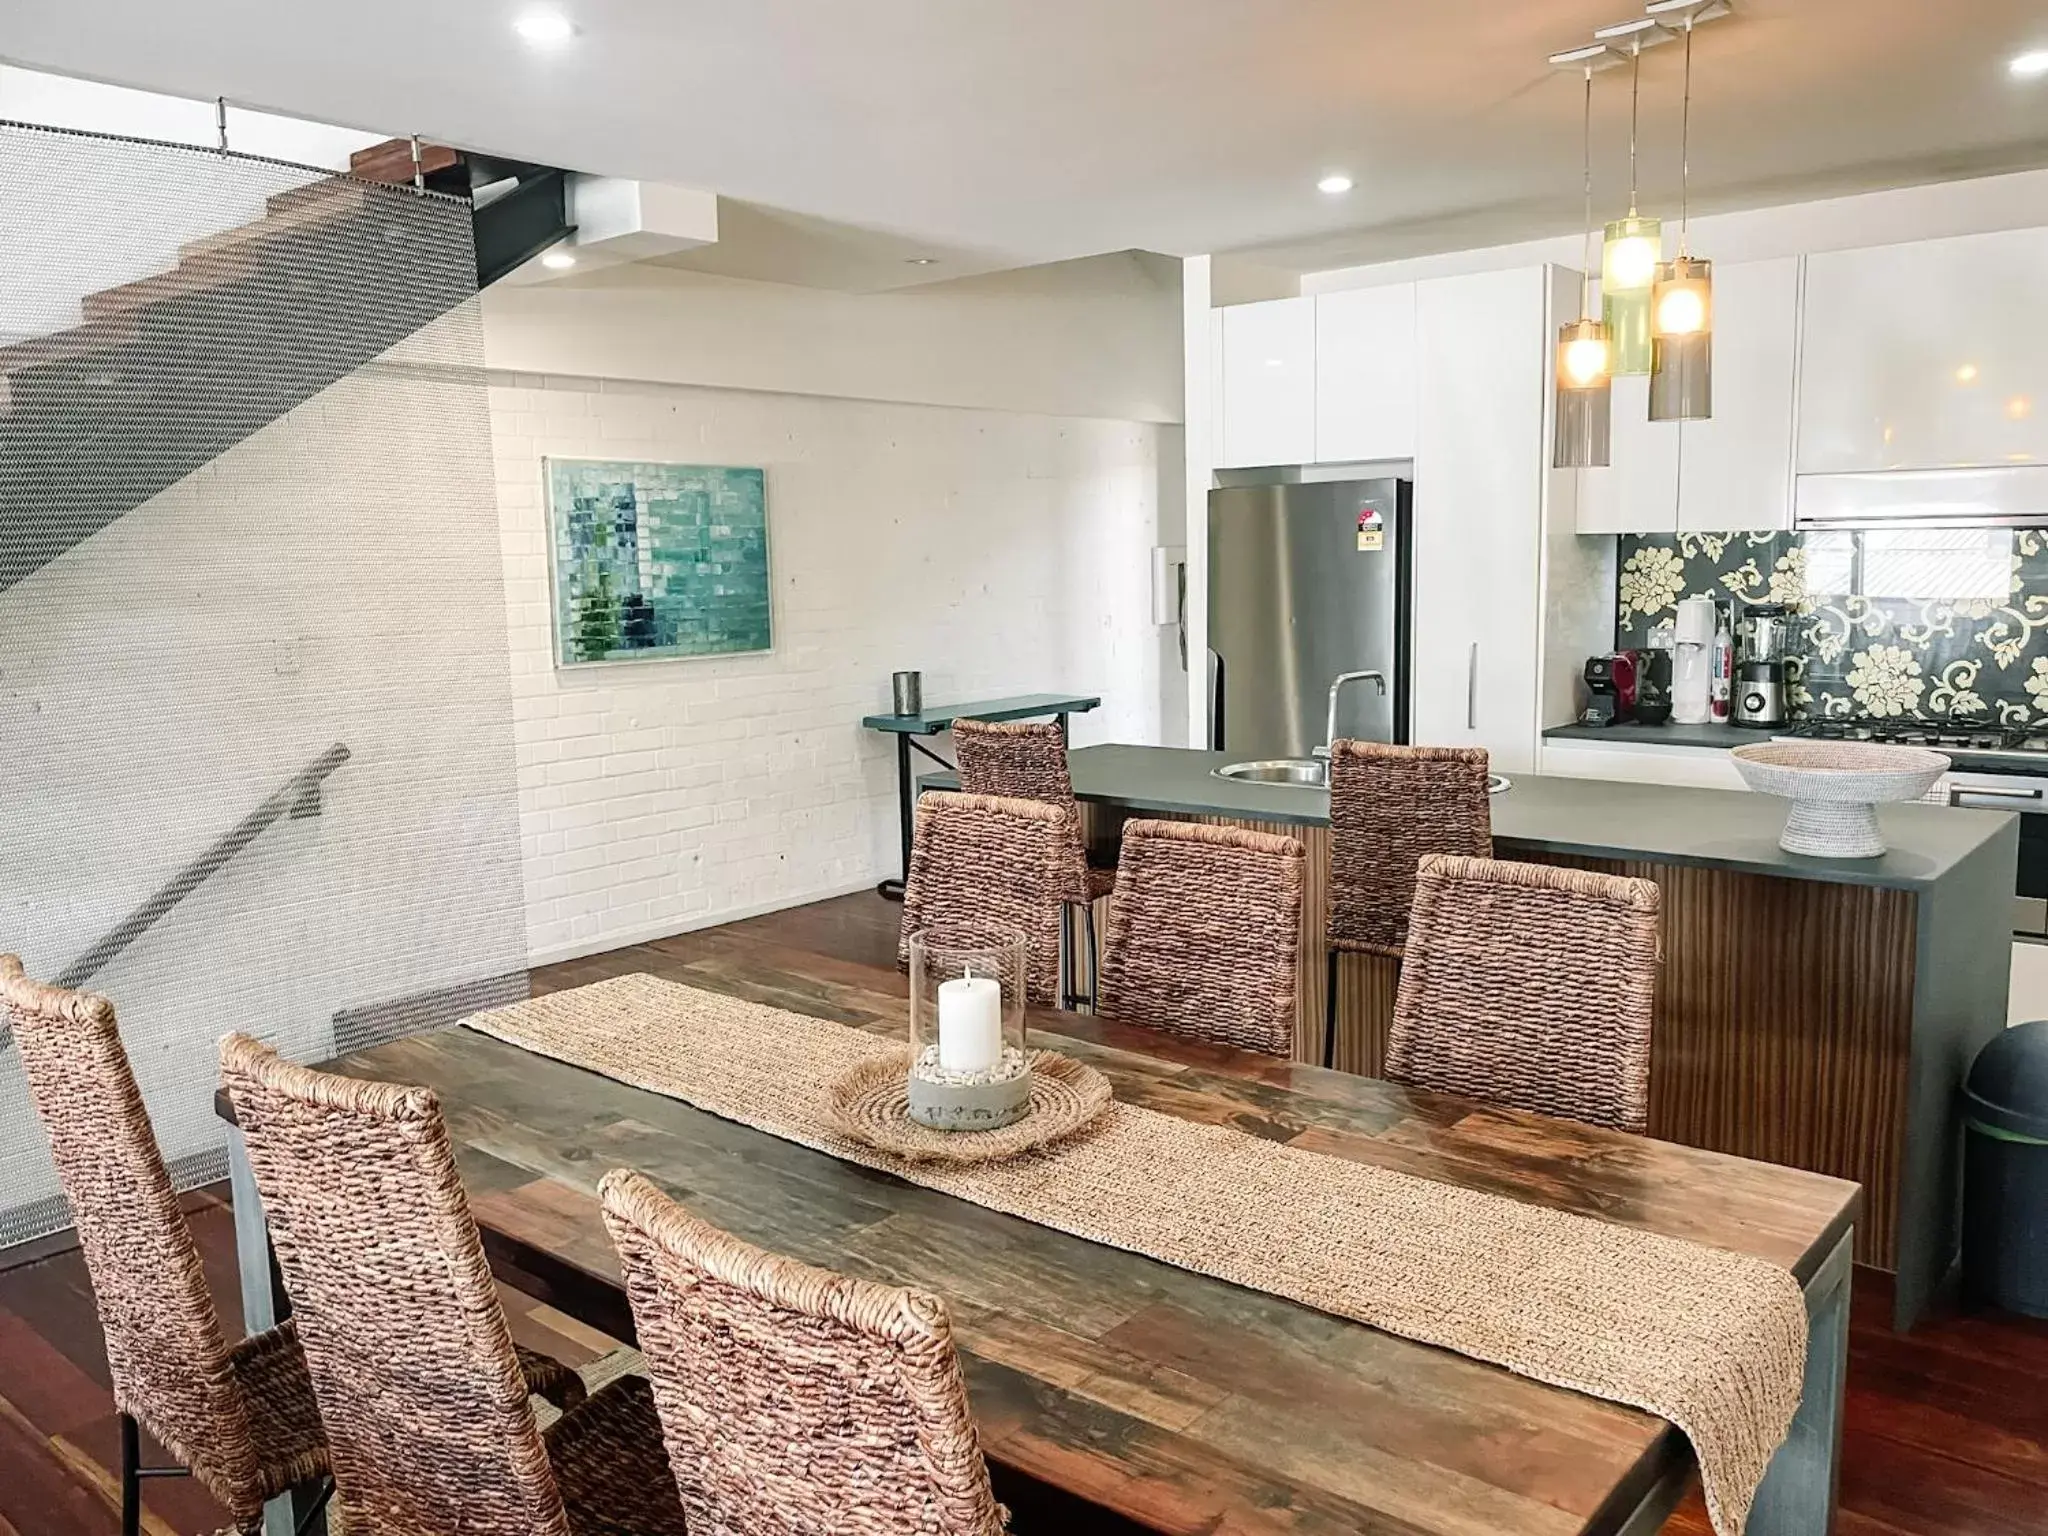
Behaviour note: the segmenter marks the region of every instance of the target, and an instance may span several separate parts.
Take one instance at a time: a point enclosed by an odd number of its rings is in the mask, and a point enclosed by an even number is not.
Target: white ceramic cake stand
[[[1787,798],[1791,806],[1778,844],[1787,851],[1816,857],[1867,858],[1881,856],[1887,848],[1875,814],[1876,805],[1922,798],[1952,765],[1946,755],[1917,748],[1854,742],[1795,741],[1759,743],[1737,748],[1730,755],[1750,789]]]

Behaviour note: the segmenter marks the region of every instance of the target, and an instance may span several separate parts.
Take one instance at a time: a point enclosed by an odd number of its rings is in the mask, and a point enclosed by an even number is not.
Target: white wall
[[[54,977],[327,747],[342,742],[354,756],[327,781],[319,818],[279,821],[92,981],[118,1001],[126,1043],[171,1160],[218,1145],[213,1042],[231,1027],[261,1034],[302,1059],[330,1055],[334,1014],[522,969],[524,941],[502,579],[483,401],[477,383],[391,365],[440,363],[474,345],[474,317],[458,313],[279,419],[0,594],[0,949],[18,950],[32,975]],[[44,1144],[27,1104],[17,1052],[0,1053],[0,1210],[56,1191]]]
[[[1706,216],[1692,221],[1691,244],[1695,253],[1719,262],[1740,262],[1975,233],[2048,225],[2048,169]],[[1572,235],[1303,274],[1301,292],[1315,293],[1464,273],[1552,263],[1578,269],[1584,259],[1583,235]],[[1667,254],[1676,248],[1678,221],[1670,209],[1663,224]]]
[[[1149,282],[1113,302],[1093,277],[1062,299],[1056,277],[942,285],[950,294],[851,296],[648,269],[621,269],[625,279],[490,294],[486,329],[511,622],[529,939],[536,961],[588,952],[870,886],[899,866],[893,744],[858,723],[886,707],[892,670],[920,669],[929,703],[1050,690],[1101,694],[1103,709],[1074,719],[1075,742],[1178,740],[1186,711],[1172,629],[1151,624],[1150,549],[1181,540],[1182,451],[1178,414],[1178,295]],[[756,465],[766,468],[776,648],[767,656],[554,667],[541,461],[549,455]],[[814,386],[800,393],[671,382],[691,374]],[[1163,311],[1167,341],[1150,346]]]
[[[1182,420],[1179,289],[1176,263],[1125,253],[864,296],[710,275],[643,262],[536,285],[502,285],[487,294],[487,359],[493,369],[1165,423]]]

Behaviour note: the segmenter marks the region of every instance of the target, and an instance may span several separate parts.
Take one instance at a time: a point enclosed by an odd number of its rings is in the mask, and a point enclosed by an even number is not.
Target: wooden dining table
[[[353,1077],[427,1084],[439,1096],[488,1254],[501,1279],[611,1337],[630,1342],[634,1329],[594,1189],[607,1169],[637,1167],[696,1214],[751,1242],[851,1274],[932,1289],[949,1302],[983,1448],[1020,1527],[1076,1528],[1074,1510],[1100,1512],[1100,1528],[1185,1533],[1389,1533],[1393,1536],[1550,1536],[1657,1531],[1696,1473],[1688,1440],[1663,1419],[955,1199],[464,1029],[395,1041],[328,1064]],[[1032,1013],[1033,1042],[1095,1064],[1123,1101],[1322,1153],[1765,1258],[1803,1283],[1811,1324],[1804,1404],[1760,1491],[1748,1528],[1756,1536],[1814,1536],[1831,1528],[1835,1503],[1856,1185],[1814,1174],[1507,1110],[1070,1014]],[[239,1137],[230,1132],[238,1242],[251,1328],[285,1311]],[[712,983],[722,989],[892,1034],[891,1008],[746,975],[742,968]]]

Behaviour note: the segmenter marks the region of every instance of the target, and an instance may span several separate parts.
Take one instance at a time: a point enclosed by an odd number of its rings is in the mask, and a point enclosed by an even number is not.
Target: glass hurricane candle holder
[[[910,1055],[907,1109],[912,1120],[935,1129],[952,1131],[993,1130],[1020,1120],[1030,1109],[1030,1071],[1025,1042],[1026,936],[1017,930],[923,930],[910,936]]]

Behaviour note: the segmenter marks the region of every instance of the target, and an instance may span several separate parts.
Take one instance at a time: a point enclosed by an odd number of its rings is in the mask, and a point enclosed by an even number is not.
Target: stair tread
[[[352,153],[350,160],[350,173],[360,179],[390,184],[409,184],[413,181],[412,140],[404,138],[394,138]],[[462,153],[447,146],[422,143],[420,149],[421,159],[419,169],[426,176],[462,164]]]
[[[340,184],[333,199],[316,202],[306,202],[268,213],[262,218],[186,242],[178,248],[181,260],[235,247],[250,241],[264,239],[273,234],[294,229],[367,206],[371,190],[355,182],[339,178]]]
[[[82,297],[83,325],[0,348],[0,378],[30,367],[67,360],[118,347],[136,336],[135,313],[152,303],[189,296],[239,280],[254,272],[264,244],[363,211],[378,192],[348,177],[332,177],[268,200],[274,210],[281,198],[294,200],[282,210],[181,247],[179,264],[143,278]]]

